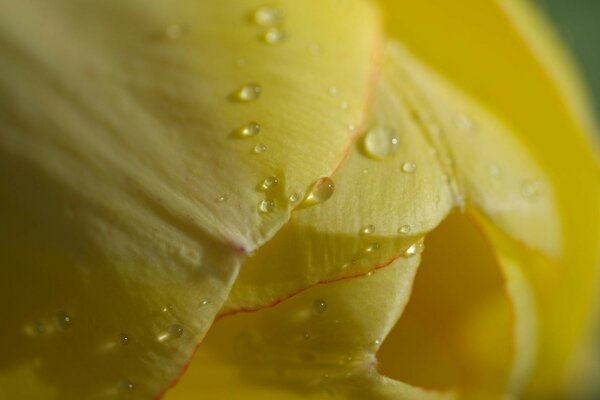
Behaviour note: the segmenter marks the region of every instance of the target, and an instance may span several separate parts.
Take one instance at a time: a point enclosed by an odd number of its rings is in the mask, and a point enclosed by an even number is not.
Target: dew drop
[[[72,324],[72,318],[67,314],[63,312],[60,312],[56,314],[56,320],[58,324],[61,329],[66,330],[70,328]]]
[[[411,232],[411,227],[408,225],[403,225],[398,229],[398,233],[403,234],[407,234]]]
[[[473,120],[468,115],[462,114],[458,114],[455,119],[455,123],[456,127],[463,131],[471,131],[475,128],[475,124]]]
[[[161,342],[164,342],[179,338],[183,335],[184,331],[183,327],[181,325],[177,324],[173,324],[167,328],[167,330],[158,335],[157,340]]]
[[[287,39],[287,33],[283,30],[279,28],[275,27],[271,27],[264,31],[262,35],[261,34],[261,39],[264,43],[273,45],[275,44],[279,44],[283,42]]]
[[[355,124],[353,123],[349,123],[347,126],[348,130],[351,132],[355,132],[357,128]]]
[[[204,306],[208,305],[209,303],[210,305],[210,301],[209,299],[205,299],[201,301],[201,305]]]
[[[261,130],[261,125],[254,121],[252,121],[239,128],[234,132],[235,136],[241,139],[244,139],[253,137],[259,134]]]
[[[168,304],[164,306],[161,311],[165,313],[167,312],[171,312],[173,310],[173,306],[172,304]]]
[[[300,193],[296,192],[295,192],[291,194],[288,199],[291,204],[294,204],[301,200],[302,196]]]
[[[368,169],[364,168],[366,169],[364,169],[360,172],[363,172],[361,173],[365,175],[368,174],[369,170],[368,172]]]
[[[340,104],[340,108],[343,110],[347,110],[349,107],[349,103],[346,101],[342,101]]]
[[[302,333],[302,337],[306,340],[310,339],[311,337],[310,333],[307,331],[306,331]]]
[[[378,160],[383,160],[389,157],[399,149],[399,139],[396,131],[391,128],[383,126],[376,126],[368,131],[363,140],[364,149],[367,155],[372,158]]]
[[[118,336],[118,340],[121,345],[125,345],[129,344],[130,340],[129,335],[125,333],[120,333]]]
[[[272,26],[278,24],[282,22],[284,17],[284,12],[280,9],[275,7],[269,6],[262,6],[255,10],[253,17],[255,23],[262,26]]]
[[[124,381],[121,381],[120,385],[119,385],[121,389],[126,390],[132,390],[136,387],[135,386],[131,381],[127,380],[122,380]]]
[[[277,186],[279,182],[278,178],[274,176],[269,176],[263,180],[260,186],[262,190],[266,190],[264,191],[270,190]]]
[[[273,200],[270,200],[266,199],[264,200],[263,200],[259,203],[258,208],[261,213],[269,213],[273,211],[275,207],[275,204]]]
[[[370,235],[374,233],[375,229],[374,225],[370,224],[361,229],[360,232],[363,235]]]
[[[380,247],[379,243],[372,243],[365,248],[364,251],[365,254],[369,254],[374,252],[380,248]]]
[[[228,200],[228,196],[226,195],[222,195],[218,197],[215,201],[218,203],[223,203],[227,201]]]
[[[257,100],[260,96],[262,92],[262,88],[259,84],[253,83],[249,83],[242,86],[233,92],[230,97],[233,100],[239,102],[249,102]]]
[[[309,192],[302,204],[303,207],[307,207],[322,203],[329,199],[333,195],[335,187],[334,183],[330,178],[326,177],[322,177],[315,182]]]
[[[537,181],[527,180],[522,183],[521,188],[521,193],[526,199],[533,200],[539,196],[540,192],[540,185],[539,181]]]
[[[256,154],[260,154],[264,153],[267,149],[266,145],[265,145],[261,143],[254,146],[253,151]]]
[[[405,258],[409,258],[413,257],[422,253],[424,249],[424,242],[422,239],[417,242],[412,244],[412,245],[407,248],[403,255]]]
[[[328,90],[329,95],[333,97],[338,96],[339,92],[337,87],[333,86],[330,86]]]
[[[323,313],[327,309],[327,305],[326,301],[322,299],[319,299],[315,301],[314,306],[315,311],[319,314]]]
[[[404,162],[402,166],[402,171],[405,173],[414,173],[417,167],[415,163],[410,161],[406,161],[408,162]]]
[[[380,339],[376,339],[373,341],[373,345],[378,346],[381,344],[381,340]]]

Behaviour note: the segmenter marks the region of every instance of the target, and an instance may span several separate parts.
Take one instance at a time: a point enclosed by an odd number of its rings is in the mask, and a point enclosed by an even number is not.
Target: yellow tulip
[[[572,398],[585,392],[592,372],[584,359],[590,345],[600,247],[600,169],[591,134],[596,131],[577,77],[549,28],[531,6],[517,0],[450,2],[446,1],[282,0],[267,5],[253,0],[196,1],[0,0],[0,168],[1,272],[0,399],[108,399],[112,398],[219,399],[305,399]]]

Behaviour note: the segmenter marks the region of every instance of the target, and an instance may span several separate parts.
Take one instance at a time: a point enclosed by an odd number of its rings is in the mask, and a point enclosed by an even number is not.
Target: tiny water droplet
[[[381,340],[380,339],[376,339],[373,341],[373,345],[378,346],[381,344]]]
[[[424,243],[423,239],[422,239],[417,242],[412,244],[412,245],[407,248],[403,255],[405,258],[409,258],[413,257],[422,253],[424,249]]]
[[[237,89],[231,94],[230,98],[238,102],[249,102],[257,100],[260,96],[262,92],[262,88],[259,84],[253,83],[249,83],[242,86]]]
[[[383,160],[389,157],[399,149],[399,139],[396,131],[391,128],[383,126],[377,126],[368,131],[363,140],[364,149],[367,155],[376,160]]]
[[[131,381],[128,380],[124,380],[120,382],[120,388],[124,390],[132,390],[136,387],[135,386]]]
[[[328,90],[329,95],[333,97],[337,96],[339,93],[338,88],[334,86],[330,86]]]
[[[202,306],[206,306],[206,305],[210,304],[210,300],[209,299],[205,299],[203,300],[202,300],[201,304]]]
[[[256,9],[253,17],[255,23],[262,26],[270,26],[275,25],[282,22],[284,17],[284,12],[280,9],[275,7],[269,6],[263,6]]]
[[[538,181],[527,180],[522,183],[521,188],[521,193],[526,199],[533,200],[539,196],[540,192],[540,182]]]
[[[167,328],[167,330],[158,335],[157,339],[161,342],[165,342],[171,340],[179,338],[183,335],[184,331],[183,327],[181,325],[177,324],[173,324]]]
[[[402,166],[402,171],[405,173],[411,173],[415,172],[416,168],[417,167],[415,163],[410,161],[406,161],[408,162],[404,162]]]
[[[215,201],[219,203],[222,203],[227,201],[228,200],[228,196],[226,195],[222,195],[218,197]]]
[[[72,318],[67,314],[63,312],[60,312],[56,314],[56,320],[58,324],[61,329],[66,330],[70,328],[72,324]]]
[[[314,305],[315,311],[319,314],[324,312],[327,308],[327,304],[324,299],[319,299],[315,301]]]
[[[272,200],[267,199],[263,200],[259,203],[258,208],[261,213],[269,213],[273,211],[275,207],[275,204],[273,200]]]
[[[333,182],[330,178],[326,177],[322,177],[315,182],[309,192],[302,204],[303,207],[307,207],[322,203],[327,200],[332,196],[334,192],[335,186]]]
[[[283,42],[287,39],[287,33],[283,30],[279,28],[275,27],[271,27],[264,31],[261,36],[261,39],[264,43],[273,45],[275,44],[279,44]]]
[[[465,114],[458,114],[455,119],[455,123],[456,127],[463,131],[472,131],[475,127],[475,123],[472,119],[472,118]]]
[[[340,108],[343,110],[347,110],[349,107],[349,103],[346,101],[342,101],[340,104]]]
[[[368,172],[368,169],[364,168],[366,169],[364,169],[361,171],[363,175],[364,173],[365,175],[368,174],[369,170]]]
[[[411,232],[411,227],[408,225],[402,225],[398,230],[399,233],[402,234],[407,234]]]
[[[364,249],[364,251],[367,255],[368,254],[372,253],[380,248],[380,247],[379,243],[373,243],[369,245]]]
[[[239,128],[234,132],[236,137],[243,139],[245,139],[253,137],[259,134],[261,130],[261,125],[254,121],[252,121]]]
[[[173,306],[172,304],[168,304],[166,305],[162,308],[162,312],[171,312],[173,310]]]
[[[270,190],[277,186],[279,182],[278,178],[274,176],[269,176],[263,180],[260,186],[262,190],[266,190],[264,191]]]
[[[264,153],[267,149],[266,145],[265,145],[261,143],[259,144],[258,144],[253,148],[253,152],[256,154],[260,154]]]
[[[375,229],[374,225],[370,224],[361,229],[360,232],[363,235],[370,235],[374,233]]]
[[[308,331],[304,331],[306,332],[303,332],[302,337],[306,340],[310,339],[311,336],[309,332]]]
[[[355,132],[357,128],[355,124],[353,123],[349,123],[347,127],[350,132]]]
[[[288,199],[291,204],[294,204],[301,200],[302,196],[300,193],[296,192],[295,192],[291,194]]]
[[[329,374],[325,373],[323,375],[322,373],[321,380],[324,382],[328,381],[330,378]]]
[[[118,337],[119,341],[120,344],[125,345],[129,344],[130,339],[128,334],[124,333],[120,333]]]

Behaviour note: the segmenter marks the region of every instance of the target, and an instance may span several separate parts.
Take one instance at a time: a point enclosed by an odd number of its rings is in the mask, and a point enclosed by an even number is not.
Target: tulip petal
[[[376,16],[371,6],[361,1],[346,1],[333,20],[329,16],[335,0],[299,4],[291,0],[278,1],[281,13],[250,0],[217,2],[193,1],[33,1],[15,2],[2,0],[0,18],[0,178],[0,237],[3,267],[0,271],[0,299],[4,303],[0,333],[0,398],[92,399],[111,397],[149,398],[160,392],[179,372],[225,300],[243,256],[268,239],[288,218],[292,205],[287,200],[292,190],[305,191],[316,178],[332,173],[355,134],[347,128],[347,120],[359,121],[366,104],[378,41]],[[277,186],[271,191],[261,190],[261,183],[270,176],[277,176]],[[329,94],[335,84],[337,96]]]
[[[483,2],[476,0],[466,0],[459,5],[442,0],[419,2],[381,0],[389,32],[402,41],[421,59],[443,74],[504,120],[542,167],[553,191],[560,219],[562,250],[560,259],[535,262],[521,269],[533,289],[539,315],[540,346],[533,379],[525,396],[529,398],[549,398],[565,393],[572,397],[577,384],[582,385],[580,378],[568,380],[566,372],[575,372],[579,353],[589,351],[582,343],[589,335],[589,319],[593,312],[599,261],[600,221],[600,191],[597,147],[592,138],[597,130],[593,123],[582,85],[564,50],[539,13],[527,2],[510,0]],[[523,249],[520,258],[527,260],[531,253]]]
[[[367,276],[314,287],[275,307],[228,317],[218,321],[207,336],[182,380],[164,399],[182,400],[197,398],[198,394],[211,398],[274,398],[286,400],[339,398],[344,399],[432,399],[451,398],[450,394],[429,392],[385,378],[376,372],[374,353],[406,304],[419,259],[415,257],[398,259],[389,267]]]

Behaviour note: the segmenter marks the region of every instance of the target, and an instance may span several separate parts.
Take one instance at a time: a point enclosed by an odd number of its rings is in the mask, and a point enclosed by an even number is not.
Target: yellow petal
[[[563,51],[541,17],[525,2],[511,0],[486,2],[468,0],[458,5],[442,0],[424,2],[403,1],[399,2],[383,1],[388,29],[393,36],[402,40],[417,55],[471,94],[505,121],[519,137],[545,172],[554,191],[562,229],[563,256],[558,263],[533,262],[522,271],[534,289],[539,316],[540,345],[535,373],[526,397],[537,398],[555,396],[567,386],[565,372],[586,335],[591,316],[599,258],[598,245],[600,234],[600,196],[598,160],[589,134],[595,132],[580,83]]]
[[[269,238],[289,216],[288,195],[293,191],[305,191],[316,178],[330,174],[342,158],[354,132],[347,130],[347,120],[359,121],[365,106],[377,40],[376,17],[370,5],[357,1],[348,2],[335,19],[329,17],[334,0],[300,4],[291,0],[278,2],[284,20],[272,22],[254,1],[202,2],[133,1],[129,3],[63,0],[50,4],[44,1],[17,2],[1,1],[0,30],[0,173],[3,184],[0,190],[1,247],[0,298],[6,306],[2,313],[0,397],[80,399],[130,395],[135,398],[153,397],[173,379],[211,323],[236,276],[241,256]],[[260,191],[261,182],[272,175],[279,180],[273,191]],[[258,135],[247,132],[239,130],[255,120],[261,127]],[[328,93],[335,84],[338,98]]]
[[[375,369],[376,363],[374,353],[402,310],[407,300],[420,257],[398,259],[393,265],[369,276],[314,287],[275,307],[225,318],[217,322],[198,351],[187,373],[173,390],[164,399],[182,400],[203,397],[218,399],[243,397],[247,399],[324,399],[328,398],[409,399],[448,398],[442,394],[430,393],[380,376]]]

